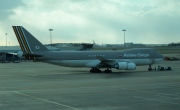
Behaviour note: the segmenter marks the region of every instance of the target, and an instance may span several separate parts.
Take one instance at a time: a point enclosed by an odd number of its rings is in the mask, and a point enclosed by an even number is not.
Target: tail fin
[[[30,54],[34,52],[47,51],[49,50],[40,42],[32,35],[24,28],[21,26],[12,26],[18,41],[23,52],[27,53],[31,53]]]

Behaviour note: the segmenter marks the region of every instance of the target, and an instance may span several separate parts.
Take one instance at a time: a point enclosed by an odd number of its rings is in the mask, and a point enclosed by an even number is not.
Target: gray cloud
[[[7,10],[11,10],[9,14],[1,13],[4,15],[4,19],[0,21],[1,25],[0,28],[5,34],[5,29],[10,30],[8,35],[15,36],[11,28],[12,25],[22,25],[26,28],[39,39],[41,39],[43,43],[49,43],[49,35],[48,28],[54,28],[53,35],[54,42],[92,42],[93,39],[98,43],[123,43],[123,34],[122,29],[126,29],[126,41],[131,42],[140,43],[138,42],[147,43],[167,43],[175,41],[180,41],[179,33],[180,25],[179,21],[180,15],[180,10],[177,8],[180,7],[180,1],[176,0],[138,0],[134,1],[130,0],[28,0],[30,1],[24,0],[23,2],[19,1],[11,6],[3,7],[1,8],[7,11]],[[171,39],[168,38],[171,37]]]
[[[13,14],[13,13],[12,9],[18,6],[24,5],[22,4],[24,3],[20,0],[2,0],[4,1],[1,0],[0,7],[0,16],[1,14],[0,20],[1,20],[7,19],[8,16],[12,14]]]

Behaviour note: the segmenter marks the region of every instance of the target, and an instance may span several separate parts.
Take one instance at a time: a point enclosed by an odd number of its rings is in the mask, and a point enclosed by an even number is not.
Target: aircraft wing
[[[102,63],[109,65],[115,65],[117,63],[116,60],[108,59],[103,58],[105,57],[100,56],[96,56],[98,60],[99,59]]]

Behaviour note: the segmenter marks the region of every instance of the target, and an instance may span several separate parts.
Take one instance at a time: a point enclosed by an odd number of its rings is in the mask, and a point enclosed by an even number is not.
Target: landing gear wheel
[[[152,68],[148,68],[149,71],[152,71]]]
[[[151,71],[152,71],[152,68],[150,64],[148,70]]]

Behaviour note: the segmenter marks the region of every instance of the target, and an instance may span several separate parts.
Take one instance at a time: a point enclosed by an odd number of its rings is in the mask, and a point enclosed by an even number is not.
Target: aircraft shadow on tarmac
[[[143,69],[139,68],[141,69],[138,69],[134,71],[125,71],[127,70],[119,71],[115,70],[111,73],[106,73],[102,71],[101,73],[91,73],[87,70],[89,69],[70,69],[57,72],[59,71],[57,71],[53,73],[41,74],[33,76],[31,77],[35,78],[39,78],[43,80],[44,79],[55,79],[53,80],[58,79],[56,80],[61,79],[75,79],[88,78],[86,77],[91,78],[97,78],[95,77],[100,78],[98,77],[107,78],[122,78],[139,77],[149,77],[162,76],[164,75],[166,71],[165,70],[162,74],[162,71],[150,71]],[[170,73],[167,70],[168,74]],[[155,74],[157,75],[154,75]]]

